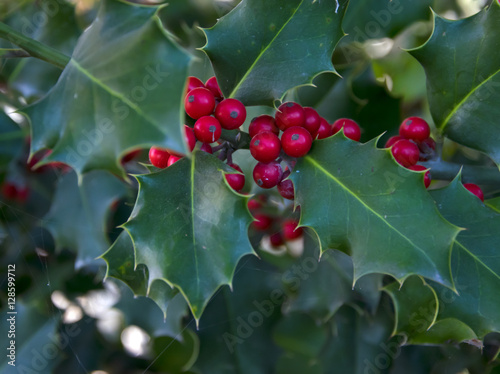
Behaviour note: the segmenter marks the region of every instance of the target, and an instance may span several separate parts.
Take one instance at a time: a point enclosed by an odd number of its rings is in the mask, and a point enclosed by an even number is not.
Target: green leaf
[[[327,339],[327,329],[322,325],[318,326],[314,320],[309,316],[305,314],[295,313],[286,316],[279,322],[275,328],[273,336],[277,344],[285,350],[303,355],[310,358],[318,356]]]
[[[379,307],[376,314],[372,316],[366,313],[362,314],[350,307],[343,306],[335,315],[331,323],[333,333],[319,359],[325,367],[324,373],[333,374],[348,373],[352,374],[377,373],[386,373],[393,357],[392,351],[399,352],[399,346],[394,342],[388,340],[390,334],[392,321],[387,309]]]
[[[109,247],[106,229],[106,218],[111,204],[123,196],[126,192],[126,188],[122,182],[107,172],[103,171],[95,171],[78,178],[76,173],[72,172],[63,176],[58,183],[52,205],[42,222],[42,226],[49,230],[55,240],[57,249],[66,248],[77,253],[76,268],[91,263]]]
[[[157,144],[186,154],[183,138],[183,93],[188,67],[191,57],[174,42],[162,26],[157,16],[158,8],[141,6],[114,0],[104,0],[94,23],[80,37],[70,62],[65,69],[55,87],[40,101],[24,110],[30,118],[32,126],[32,152],[45,148],[54,149],[46,161],[61,161],[71,165],[79,174],[94,169],[105,169],[117,173],[123,173],[119,160],[121,156],[133,147],[144,147]]]
[[[431,112],[437,128],[454,141],[486,153],[500,166],[500,148],[497,141],[500,136],[500,127],[497,120],[500,115],[500,109],[497,104],[500,99],[500,55],[498,44],[500,33],[498,26],[500,19],[500,2],[493,1],[491,6],[468,18],[456,21],[450,21],[435,15],[434,31],[430,39],[422,46],[409,52],[424,66],[427,78],[427,89]]]
[[[391,97],[385,88],[375,78],[372,70],[369,66],[359,71],[352,69],[338,70],[344,78],[340,78],[331,74],[322,75],[315,79],[316,87],[299,87],[298,92],[299,101],[305,106],[311,106],[316,108],[319,114],[331,123],[340,118],[350,118],[354,120],[361,126],[363,139],[369,140],[385,131],[397,129],[401,121],[400,108],[402,100]]]
[[[195,366],[201,373],[240,374],[271,373],[281,350],[273,343],[272,331],[281,317],[281,309],[285,296],[281,280],[282,274],[273,266],[254,256],[247,256],[239,263],[235,274],[233,292],[226,287],[216,294],[208,306],[200,321],[200,326],[198,333],[200,340],[200,352],[199,359]]]
[[[154,301],[160,308],[163,312],[165,318],[169,321],[172,319],[170,315],[173,309],[176,316],[178,313],[184,314],[187,305],[182,297],[177,290],[173,288],[161,279],[153,280],[149,285],[149,273],[147,267],[143,264],[136,264],[134,246],[129,234],[123,230],[116,240],[106,253],[100,257],[107,262],[107,270],[106,277],[112,277],[120,280],[126,284],[133,292],[135,296],[146,296]],[[181,331],[180,330],[173,334],[172,337]]]
[[[145,264],[149,272],[151,282],[155,279],[162,279],[179,289],[189,303],[194,316],[198,320],[210,298],[221,285],[230,284],[236,264],[242,256],[253,252],[246,233],[252,219],[246,206],[246,198],[233,192],[226,183],[222,172],[234,173],[234,169],[230,168],[213,156],[201,151],[195,151],[191,160],[184,158],[168,168],[159,172],[137,177],[140,187],[138,198],[130,219],[124,226],[131,236],[136,250],[136,264]]]
[[[489,207],[500,213],[500,197],[495,198],[491,199],[490,199],[485,202]]]
[[[117,285],[121,293],[119,302],[113,306],[123,312],[125,326],[135,325],[141,328],[154,337],[165,336],[176,337],[182,333],[182,325],[181,320],[187,313],[187,305],[184,299],[180,293],[172,289],[162,281],[154,281],[163,283],[170,291],[168,298],[168,302],[163,303],[162,312],[158,307],[158,302],[148,295],[148,298],[134,295],[127,286],[120,282],[112,280]]]
[[[33,372],[33,369],[38,369],[41,364],[46,372],[51,372],[53,367],[59,363],[62,357],[60,349],[55,342],[60,342],[56,329],[59,322],[58,317],[47,318],[47,316],[39,313],[35,308],[23,304],[18,301],[15,306],[17,314],[8,314],[6,309],[1,310],[4,317],[1,321],[0,326],[4,336],[2,340],[4,348],[4,352],[0,359],[0,372],[7,374],[13,374]],[[15,354],[14,366],[7,363],[12,361],[7,355],[11,352],[5,349],[10,346],[11,340],[14,340]],[[11,325],[8,319],[14,317],[14,330],[15,336],[10,338],[7,333]],[[54,351],[58,354],[54,357]],[[47,360],[47,356],[53,358]]]
[[[343,24],[344,29],[348,35],[345,39],[345,43],[353,41],[360,43],[370,39],[381,39],[385,37],[393,37],[414,22],[420,20],[428,20],[430,13],[429,7],[433,4],[433,0],[400,0],[396,1],[390,0],[350,0]]]
[[[393,334],[402,334],[406,336],[407,340],[407,344],[443,344],[449,341],[459,342],[477,338],[476,334],[464,323],[454,318],[448,318],[436,321],[439,309],[446,309],[446,298],[444,298],[442,292],[439,296],[432,287],[419,277],[413,276],[408,279],[401,287],[396,283],[392,283],[383,289],[392,297],[396,316]],[[445,288],[445,292],[449,293],[451,291]]]
[[[289,352],[285,352],[279,359],[276,366],[275,374],[301,374],[305,373],[312,374],[321,374],[323,373],[321,365],[315,360],[309,360],[305,357],[299,354]]]
[[[2,111],[0,111],[0,171],[4,171],[7,165],[15,156],[19,151],[23,143],[24,136],[22,131],[16,123],[6,114]]]
[[[273,105],[275,99],[282,99],[288,90],[299,85],[310,85],[315,76],[324,72],[336,72],[330,60],[335,46],[344,35],[340,25],[348,2],[347,0],[293,0],[274,2],[263,0],[244,0],[228,14],[220,19],[216,25],[209,29],[205,29],[207,43],[203,48],[211,60],[217,77],[225,97],[233,97],[239,99],[246,105]]]
[[[452,252],[452,271],[458,294],[449,294],[438,285],[433,285],[440,297],[440,308],[437,320],[454,318],[468,325],[480,339],[488,333],[493,331],[500,332],[500,299],[496,297],[500,284],[500,259],[499,254],[500,232],[498,228],[500,224],[500,213],[491,209],[483,204],[477,197],[466,190],[462,185],[459,176],[448,186],[432,193],[443,216],[451,222],[465,228],[457,237]]]
[[[42,0],[24,4],[12,14],[6,22],[15,29],[20,31],[24,34],[67,55],[71,55],[81,32],[75,18],[75,6],[66,2],[50,0]],[[61,70],[44,61],[34,58],[30,58],[19,61],[9,60],[4,67],[4,72],[9,73],[6,78],[11,88],[19,92],[30,103],[48,92],[56,83],[61,74]]]
[[[395,324],[393,334],[402,334],[406,335],[410,344],[412,343],[413,335],[424,332],[430,328],[435,321],[438,310],[438,298],[433,288],[426,284],[424,280],[416,275],[408,278],[402,286],[395,282],[383,288],[391,297],[394,305],[395,313]]]
[[[351,255],[354,266],[354,282],[365,274],[376,273],[390,274],[401,282],[411,274],[419,274],[449,287],[453,286],[450,269],[450,249],[459,229],[448,222],[440,215],[422,183],[423,174],[414,173],[398,165],[390,155],[390,150],[375,148],[377,138],[366,144],[355,143],[340,133],[327,139],[315,141],[309,154],[298,161],[291,176],[295,186],[296,204],[301,206],[301,216],[300,225],[313,228],[319,236],[322,252],[330,248],[339,249]]]
[[[134,293],[134,295],[146,295],[148,287],[148,280],[149,276],[147,267],[143,264],[138,264],[136,267],[135,252],[132,240],[126,231],[122,231],[114,243],[101,257],[107,263],[107,270],[106,277],[112,277],[125,283]]]
[[[153,367],[160,371],[174,374],[183,373],[192,367],[198,356],[199,350],[199,340],[196,334],[187,328],[182,334],[182,340],[180,341],[174,338],[165,336],[154,339],[153,344],[153,349],[155,360],[153,364]]]
[[[287,312],[300,311],[308,314],[318,320],[324,322],[331,318],[340,307],[346,303],[352,303],[359,300],[365,302],[372,311],[376,310],[380,295],[379,289],[381,277],[379,274],[371,274],[361,278],[353,290],[353,268],[351,258],[341,251],[329,250],[323,253],[319,262],[318,261],[320,250],[316,235],[305,229],[304,238],[304,251],[301,257],[297,259],[291,267],[285,271],[283,279],[288,289],[291,294],[287,303]]]

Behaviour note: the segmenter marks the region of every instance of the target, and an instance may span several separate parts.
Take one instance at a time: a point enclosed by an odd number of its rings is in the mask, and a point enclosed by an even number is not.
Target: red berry
[[[294,189],[293,182],[289,179],[285,179],[287,180],[282,180],[277,186],[278,191],[282,197],[289,200],[293,200],[294,198]]]
[[[231,188],[238,192],[242,190],[245,184],[245,175],[244,177],[242,170],[238,165],[234,164],[229,164],[227,165],[238,171],[243,174],[227,174],[226,173],[225,177],[227,181]]]
[[[484,202],[484,195],[482,189],[477,185],[473,183],[466,183],[462,185],[470,192],[477,196],[480,200]]]
[[[154,146],[150,148],[149,153],[149,159],[152,165],[153,165],[158,168],[162,169],[167,167],[168,165],[169,158],[171,157],[170,153],[165,149],[164,149]]]
[[[273,161],[269,163],[264,163],[260,162],[255,165],[253,172],[253,178],[256,184],[262,188],[267,189],[271,188],[277,185],[281,179],[282,173],[282,169],[280,163]]]
[[[17,189],[17,199],[20,203],[24,203],[28,198],[30,190],[29,189],[27,186],[23,186]]]
[[[263,132],[259,133],[253,137],[250,143],[250,151],[252,156],[258,161],[265,163],[275,160],[279,156],[281,149],[281,143],[279,137],[273,133],[268,131]]]
[[[322,139],[330,137],[332,134],[332,128],[331,126],[326,119],[322,118],[321,117],[321,121],[320,126],[318,130],[318,134],[317,137],[318,139]]]
[[[334,122],[332,128],[332,133],[334,134],[338,132],[343,128],[344,135],[348,138],[355,141],[359,141],[361,136],[361,130],[358,124],[354,121],[350,119],[345,118],[341,118]]]
[[[131,161],[140,155],[141,151],[141,149],[135,149],[137,150],[133,150],[127,153],[122,157],[121,162],[123,164],[127,163]]]
[[[429,170],[428,169],[425,173],[424,178],[424,184],[427,189],[429,187],[431,182],[431,178]],[[421,165],[412,165],[414,166],[410,166],[408,169],[415,171],[423,171],[427,169],[427,168]]]
[[[185,135],[185,140],[188,146],[188,147],[191,152],[193,151],[196,145],[196,138],[194,134],[194,130],[186,125],[184,125]]]
[[[260,132],[269,131],[275,134],[275,135],[279,135],[280,130],[276,125],[275,121],[273,117],[269,115],[263,115],[253,118],[249,126],[249,134],[251,138],[252,138]]]
[[[16,185],[10,182],[4,182],[4,184],[2,186],[2,192],[3,196],[7,199],[12,200],[16,199],[18,194],[18,189]]]
[[[270,237],[270,242],[272,246],[272,247],[276,248],[282,246],[285,242],[283,236],[281,232],[279,232],[272,234]]]
[[[185,111],[191,118],[195,119],[212,114],[214,110],[215,106],[215,99],[213,93],[206,88],[200,87],[192,90],[188,93],[185,99]]]
[[[205,82],[205,87],[211,91],[216,99],[221,100],[223,97],[222,93],[219,86],[215,76],[214,76],[210,78]]]
[[[404,139],[404,138],[398,135],[394,136],[390,137],[385,144],[385,148],[389,148],[393,146],[397,141]]]
[[[272,223],[272,218],[264,214],[257,214],[255,215],[254,216],[255,220],[252,224],[253,228],[259,231],[264,231],[271,227]]]
[[[187,80],[186,95],[192,90],[199,87],[205,87],[205,86],[201,80],[196,77],[192,76],[189,76]]]
[[[316,138],[318,131],[321,125],[321,118],[315,109],[314,109],[310,107],[304,107],[305,120],[303,126],[306,130],[308,130],[314,140]]]
[[[171,155],[168,160],[167,165],[167,167],[171,166],[173,164],[183,158],[184,157],[173,155]]]
[[[213,150],[211,146],[209,144],[205,143],[203,143],[200,148],[200,150],[201,150],[210,154],[213,154]]]
[[[414,165],[418,162],[420,153],[418,147],[414,143],[409,140],[404,139],[398,141],[391,147],[391,151],[394,157],[398,163],[405,167],[408,167]]]
[[[409,117],[402,122],[399,129],[399,133],[402,137],[419,142],[423,141],[430,136],[430,128],[427,122],[423,119],[419,117]]]
[[[303,232],[303,228],[297,228],[298,222],[292,219],[289,219],[284,221],[282,226],[283,234],[285,240],[291,240],[296,239],[302,236]]]
[[[260,202],[255,199],[250,199],[247,204],[250,211],[254,211],[260,209],[262,206],[261,202]]]
[[[302,157],[306,155],[309,151],[312,145],[312,138],[309,132],[305,128],[301,127],[294,126],[286,129],[282,135],[281,140],[282,148],[286,154],[292,157]]]
[[[303,126],[305,122],[305,114],[304,110],[302,106],[296,103],[292,102],[285,102],[279,106],[278,110],[275,115],[276,123],[279,129],[283,131],[290,127],[297,126]]]
[[[239,128],[244,122],[246,118],[246,108],[239,100],[230,98],[221,101],[217,106],[215,112],[215,116],[219,121],[223,129],[233,130]]]
[[[195,122],[194,129],[194,134],[197,139],[204,143],[212,143],[216,141],[220,138],[221,134],[221,126],[218,120],[211,116],[205,116],[200,118]]]

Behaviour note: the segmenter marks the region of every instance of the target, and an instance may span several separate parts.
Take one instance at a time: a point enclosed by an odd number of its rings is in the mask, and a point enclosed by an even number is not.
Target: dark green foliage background
[[[5,38],[0,39],[0,182],[30,189],[26,202],[0,195],[0,340],[3,347],[7,330],[7,264],[16,264],[17,368],[9,366],[5,355],[0,357],[0,372],[85,373],[206,373],[211,374],[314,373],[500,373],[500,327],[500,254],[499,91],[500,67],[500,5],[499,1],[413,0],[177,0],[156,2],[115,0],[3,0],[0,5],[0,21],[26,36],[52,47],[72,58],[64,70],[31,57],[13,58],[24,52]],[[264,192],[250,182],[253,164],[245,148],[232,155],[247,176],[244,192],[265,194],[270,202],[266,212],[277,217],[295,217],[304,226],[303,251],[298,256],[290,244],[282,253],[267,251],[261,241],[263,234],[247,228],[253,219],[246,207],[248,196],[234,193],[224,181],[224,174],[235,171],[216,158],[197,150],[165,171],[148,165],[147,149],[154,144],[185,152],[182,135],[185,118],[183,108],[184,81],[189,74],[205,80],[215,73],[225,95],[241,99],[250,113],[243,130],[253,116],[272,112],[280,100],[292,100],[314,108],[331,123],[341,117],[353,118],[363,127],[362,143],[354,143],[341,134],[315,143],[309,155],[299,160],[292,174],[299,213],[273,190]],[[428,162],[434,179],[430,192],[423,187],[423,175],[399,167],[383,144],[405,117],[417,115],[430,121],[439,155]],[[137,326],[147,338],[142,354],[135,357],[121,340],[123,330]],[[480,184],[486,196],[484,204],[464,189],[461,180]],[[233,131],[223,136],[237,146],[248,148],[248,137]],[[37,158],[46,149],[54,150],[36,169],[27,166],[29,158]],[[123,164],[122,155],[135,148],[143,149],[136,160]],[[68,162],[73,171],[45,164],[54,161]],[[53,356],[46,353],[58,341]],[[72,309],[79,318],[67,319]]]

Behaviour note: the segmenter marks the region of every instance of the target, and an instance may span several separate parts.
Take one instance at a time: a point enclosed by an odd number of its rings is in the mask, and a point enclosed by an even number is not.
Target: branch
[[[481,185],[500,185],[500,172],[498,168],[494,167],[480,166],[464,165],[447,162],[437,159],[421,163],[424,166],[431,169],[431,174],[433,179],[446,180],[450,180],[454,179],[462,167],[462,182],[467,183],[472,182]]]
[[[18,46],[25,51],[31,56],[47,62],[63,70],[70,60],[71,58],[53,48],[39,42],[20,33],[4,23],[0,22],[0,37]]]

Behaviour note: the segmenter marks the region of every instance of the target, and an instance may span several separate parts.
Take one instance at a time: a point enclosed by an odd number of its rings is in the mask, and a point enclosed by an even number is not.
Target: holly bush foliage
[[[16,265],[16,367],[4,354],[0,359],[3,373],[500,373],[500,236],[500,112],[500,1],[444,0],[223,0],[154,2],[115,0],[4,0],[0,6],[0,177],[2,188],[0,221],[2,341],[8,330],[7,264]],[[284,200],[275,189],[262,189],[250,181],[255,161],[250,157],[248,128],[252,116],[271,114],[286,100],[315,108],[330,124],[342,117],[356,120],[363,130],[361,142],[352,141],[341,133],[314,142],[311,151],[290,170],[296,199]],[[247,108],[247,119],[240,130],[222,130],[224,151],[211,155],[196,148],[191,153],[184,141],[184,126],[195,123],[183,113],[187,76],[195,76],[205,81],[215,74],[224,97],[239,99]],[[430,122],[437,149],[421,164],[430,169],[433,181],[429,189],[424,188],[423,175],[400,166],[383,143],[396,133],[403,118],[419,116]],[[303,236],[273,249],[269,235],[286,219],[298,220]],[[149,164],[147,151],[152,145],[187,155],[164,170]],[[269,231],[256,231],[248,204],[250,197],[273,222]],[[225,177],[237,172],[225,160],[238,162],[248,180],[240,193],[233,190]],[[466,190],[462,183],[477,183],[485,194],[484,202]]]

